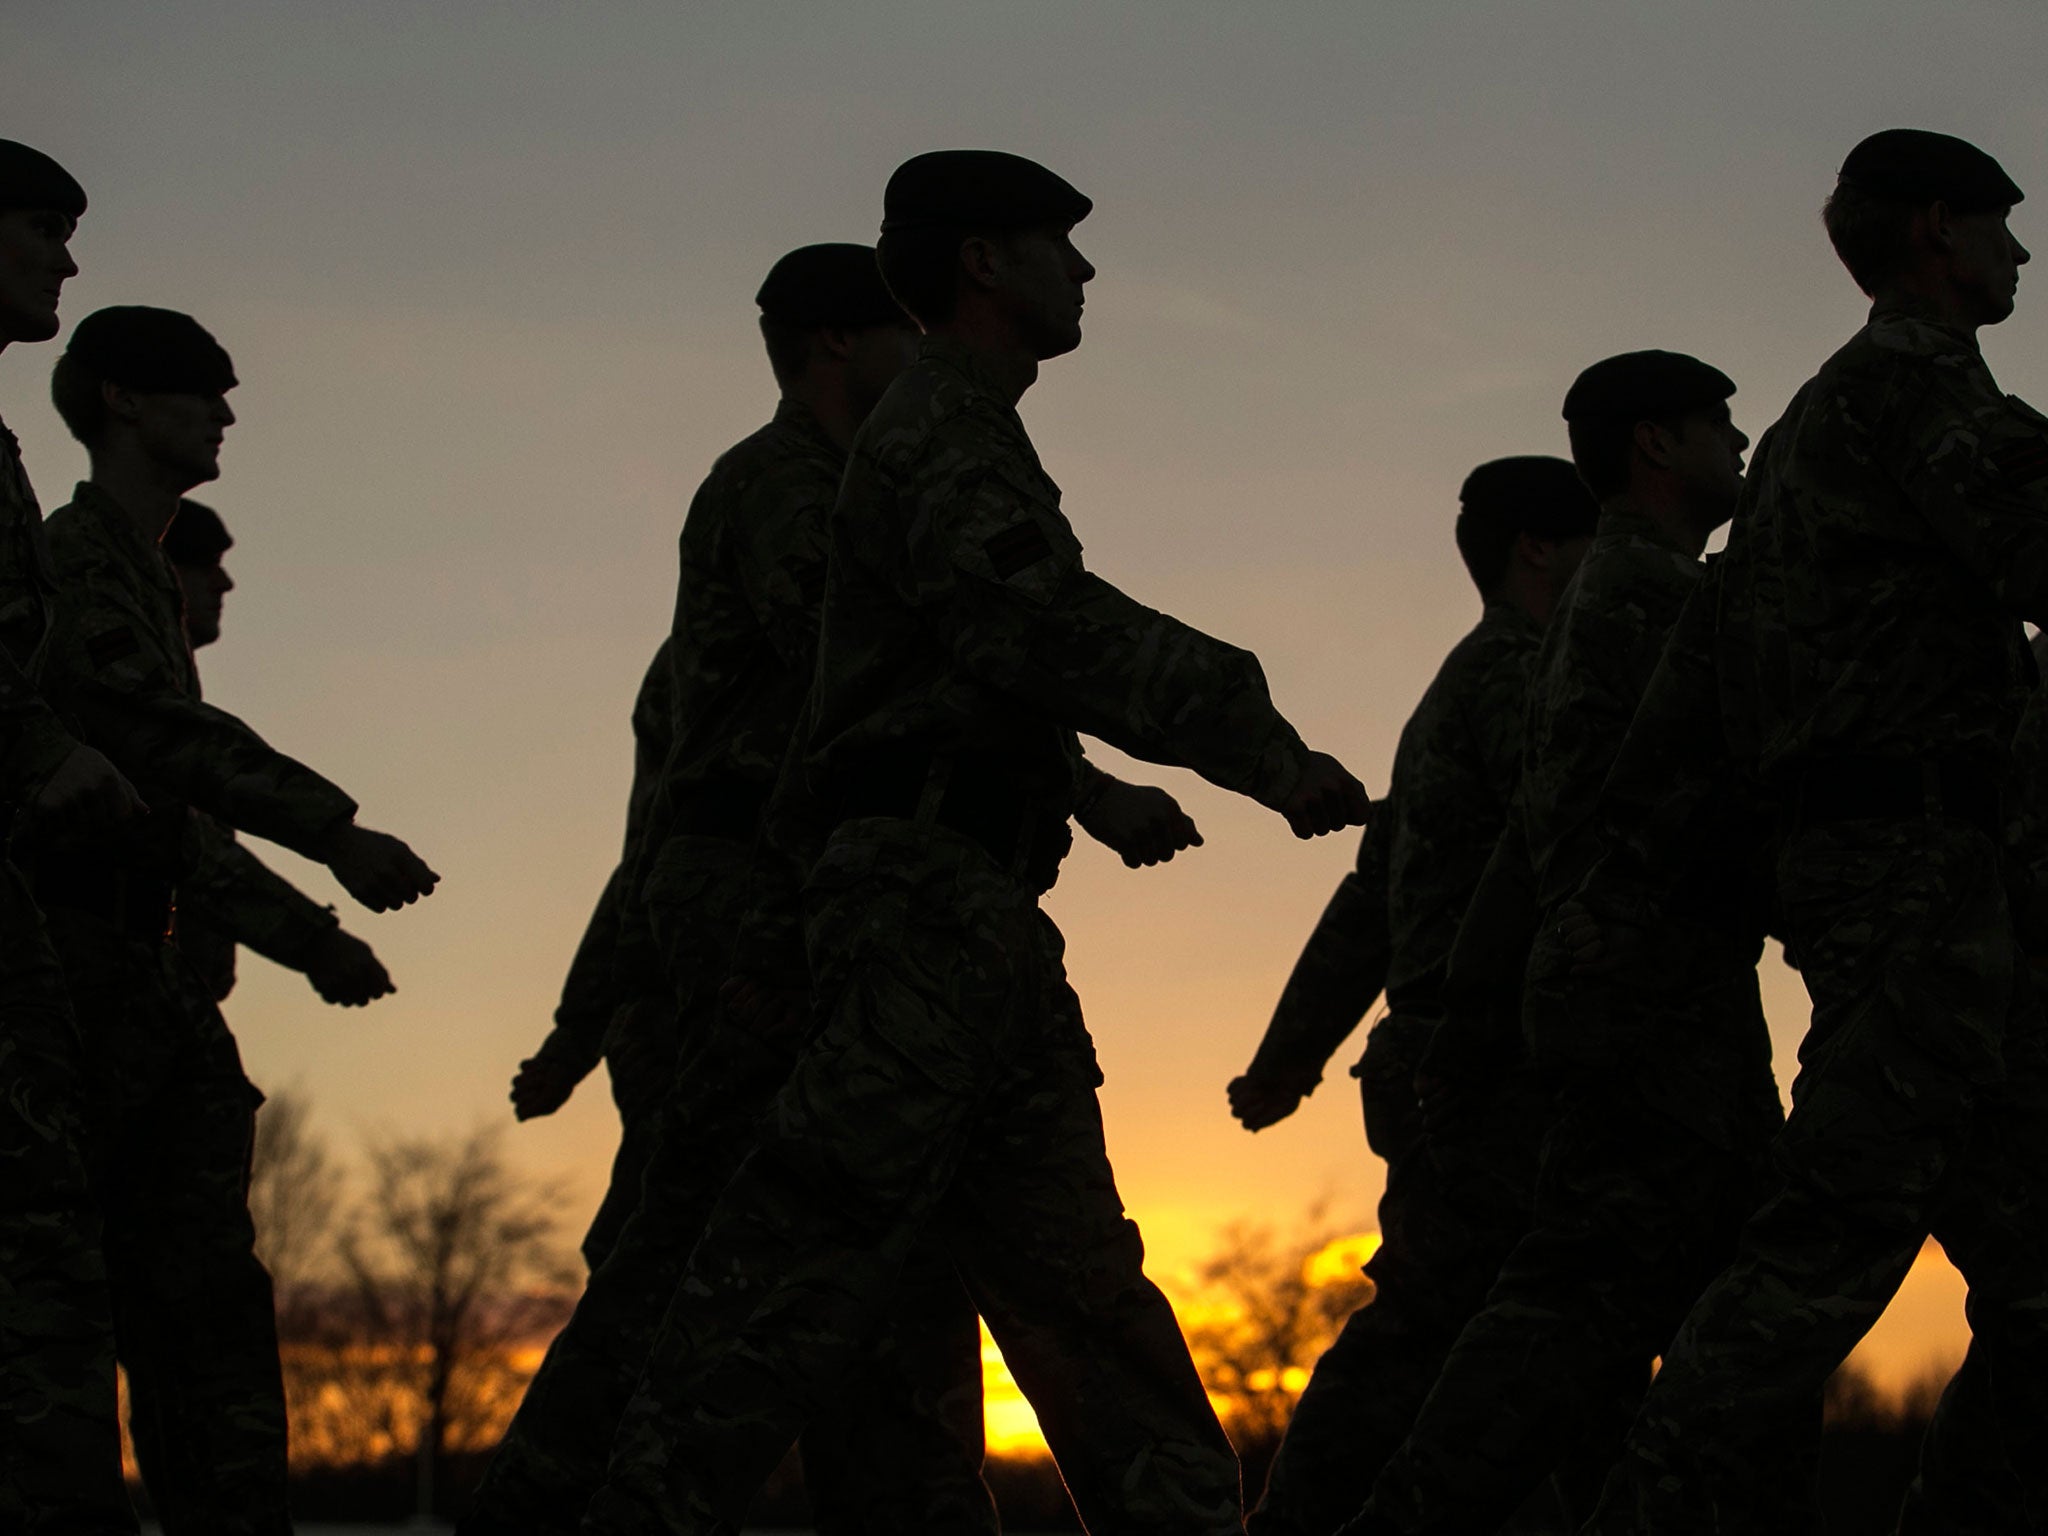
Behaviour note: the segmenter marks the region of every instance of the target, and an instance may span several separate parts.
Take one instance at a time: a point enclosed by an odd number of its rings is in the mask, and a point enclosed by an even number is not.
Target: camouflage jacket
[[[1744,674],[1725,693],[1743,713],[1729,724],[1729,735],[1767,782],[1829,757],[1894,757],[1965,762],[1999,774],[2035,677],[2019,620],[2048,621],[2048,419],[1998,389],[1972,337],[1900,306],[1878,306],[1866,326],[1799,391],[1754,457],[1730,550],[1744,585],[1741,634],[1721,654]]]
[[[672,640],[663,640],[644,676],[631,713],[636,761],[628,801],[622,856],[602,891],[566,977],[552,1029],[539,1054],[587,1074],[602,1056],[606,1031],[620,997],[614,964],[622,932],[630,925],[626,908],[631,883],[640,862],[662,769],[668,760],[672,736]]]
[[[1546,910],[1573,894],[1598,856],[1595,806],[1671,631],[1703,568],[1700,559],[1673,544],[1647,517],[1627,507],[1602,511],[1594,541],[1559,602],[1532,669],[1523,750],[1523,825],[1539,906]]]
[[[669,742],[621,900],[612,957],[618,997],[663,992],[663,972],[639,897],[691,796],[739,797],[765,807],[791,742],[815,666],[819,609],[826,582],[828,518],[846,459],[805,406],[784,400],[771,422],[720,456],[693,499],[679,539],[678,585],[669,646]]]
[[[905,745],[996,762],[1055,809],[1070,809],[1082,762],[1075,732],[1088,732],[1140,758],[1183,766],[1272,807],[1283,802],[1303,771],[1307,749],[1272,703],[1257,658],[1136,602],[1085,568],[1078,540],[1015,410],[969,350],[945,338],[926,338],[918,362],[900,376],[862,426],[831,521],[831,558],[806,749],[814,786],[871,750]]]
[[[1478,625],[1452,650],[1401,733],[1390,790],[1362,841],[1358,868],[1342,881],[1290,977],[1255,1063],[1318,1072],[1385,987],[1390,1009],[1430,1015],[1440,1009],[1443,980],[1460,922],[1507,819],[1520,769],[1521,734],[1530,664],[1543,632],[1512,604],[1488,604]]]
[[[42,694],[42,674],[51,622],[55,583],[42,516],[25,471],[15,436],[0,422],[0,803],[25,801],[43,784],[76,746],[76,741]]]
[[[340,925],[334,909],[316,902],[240,844],[232,831],[202,813],[195,813],[196,863],[177,888],[176,944],[216,1001],[227,998],[236,981],[236,947],[243,944],[265,958],[293,971],[306,972],[318,943]]]
[[[82,737],[108,755],[134,783],[152,812],[140,830],[99,853],[111,863],[145,865],[166,878],[181,879],[198,866],[200,838],[185,807],[194,805],[233,827],[312,854],[327,834],[354,815],[355,803],[327,780],[273,749],[239,719],[203,702],[182,619],[182,600],[170,566],[106,492],[82,482],[72,502],[51,515],[47,528],[59,589],[52,685],[62,708],[80,722]]]

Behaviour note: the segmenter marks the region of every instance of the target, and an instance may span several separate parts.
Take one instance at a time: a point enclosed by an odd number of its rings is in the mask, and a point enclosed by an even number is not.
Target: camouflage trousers
[[[98,1213],[87,1176],[84,1096],[78,1038],[60,969],[38,911],[18,870],[10,863],[0,867],[0,1530],[38,1536],[109,1536],[138,1529],[123,1483],[116,1392],[113,1323]]]
[[[602,1266],[639,1201],[642,1183],[659,1138],[662,1115],[676,1077],[679,1042],[679,1020],[675,1010],[638,1005],[618,1012],[604,1038],[604,1058],[621,1132],[605,1194],[580,1246],[591,1272]]]
[[[1592,1476],[1577,1493],[1583,1518],[1649,1380],[1650,1367],[1693,1301],[1732,1255],[1741,1226],[1760,1200],[1768,1147],[1781,1118],[1754,969],[1650,1000],[1596,984],[1532,983],[1524,1003],[1539,1074],[1551,1091],[1552,1117],[1541,1150],[1532,1227],[1510,1253],[1482,1308],[1462,1330],[1405,1443],[1387,1461],[1355,1530],[1455,1536],[1497,1530],[1559,1466],[1587,1467]],[[1814,1530],[1812,1483],[1820,1427],[1817,1395],[1779,1441],[1781,1472],[1749,1532]],[[1683,1122],[1661,1107],[1672,1097],[1649,1087],[1651,1077],[1680,1078],[1692,1102]],[[1684,1063],[1676,1077],[1653,1058],[1631,1063],[1661,1044],[1664,1067]],[[1543,1050],[1573,1035],[1576,1049]]]
[[[1326,1536],[1362,1506],[1383,1464],[1405,1438],[1460,1330],[1483,1303],[1501,1264],[1529,1224],[1543,1099],[1527,1070],[1517,1070],[1451,1123],[1429,1128],[1389,1161],[1387,1188],[1378,1212],[1382,1243],[1365,1267],[1375,1291],[1317,1362],[1275,1456],[1262,1498],[1246,1525],[1252,1536]]]
[[[172,944],[130,938],[83,914],[53,908],[48,922],[69,986],[84,1046],[88,1078],[91,1177],[103,1217],[117,1350],[130,1384],[130,1427],[145,1484],[167,1536],[280,1536],[291,1529],[287,1503],[287,1427],[270,1277],[256,1256],[247,1199],[255,1111],[262,1098],[246,1078],[228,1026]]]
[[[1669,1347],[1589,1531],[1715,1534],[1742,1530],[1756,1481],[1773,1467],[1769,1436],[1808,1403],[1889,1302],[1931,1231],[1970,1283],[1971,1355],[1931,1424],[1903,1528],[1972,1535],[2048,1526],[2048,1162],[2048,1042],[2018,954],[1996,850],[1986,836],[1959,822],[1933,819],[1806,828],[1787,840],[1778,863],[1778,901],[1815,1005],[1787,1124],[1775,1150],[1771,1194],[1744,1230],[1734,1261],[1697,1302]]]
[[[806,886],[807,939],[822,1021],[773,1104],[760,1141],[724,1193],[675,1296],[584,1528],[588,1533],[736,1532],[746,1505],[794,1432],[832,1391],[875,1328],[902,1265],[922,1235],[937,1241],[956,1267],[1037,1414],[1085,1525],[1101,1533],[1227,1533],[1241,1529],[1238,1469],[1165,1298],[1143,1273],[1141,1237],[1124,1214],[1104,1146],[1094,1050],[1062,967],[1063,942],[1030,891],[961,837],[903,820],[849,821],[835,833]]]
[[[680,1002],[679,1046],[625,1221],[568,1324],[553,1343],[475,1497],[464,1532],[574,1532],[610,1458],[614,1436],[689,1257],[724,1187],[760,1132],[763,1115],[797,1059],[802,1034],[777,1039],[733,1023],[715,1003],[741,919],[762,894],[753,886],[750,849],[725,839],[672,839],[648,883],[649,918]],[[897,1278],[885,1321],[805,1423],[774,1448],[776,1457],[797,1437],[819,1536],[891,1536],[910,1530],[945,1536],[983,1536],[997,1527],[982,1471],[984,1455],[978,1318],[945,1254],[920,1243]],[[644,1057],[660,1048],[657,1036],[624,1042]],[[627,1152],[623,1144],[607,1205],[619,1194]],[[635,1073],[614,1057],[614,1082],[633,1083]],[[789,975],[803,975],[801,955],[790,959]]]

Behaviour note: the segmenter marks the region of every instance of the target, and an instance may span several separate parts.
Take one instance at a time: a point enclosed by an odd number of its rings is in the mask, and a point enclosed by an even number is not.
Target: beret
[[[1879,198],[1919,204],[1946,200],[1958,213],[1978,213],[2006,209],[2022,200],[2023,194],[1993,157],[1960,138],[1924,130],[1891,128],[1872,135],[1854,147],[1841,166],[1839,181]]]
[[[81,321],[73,332],[65,353],[98,378],[142,392],[159,393],[221,394],[238,384],[228,353],[192,317],[175,311],[144,306],[116,306],[98,310]]]
[[[824,326],[854,327],[911,323],[882,281],[873,246],[847,243],[832,243],[803,246],[781,257],[770,270],[756,297],[764,319],[804,328]]]
[[[1616,355],[1591,365],[1579,375],[1565,396],[1562,415],[1569,423],[1583,419],[1624,417],[1634,421],[1712,406],[1733,395],[1737,387],[1724,373],[1690,356],[1656,349]]]
[[[172,563],[185,566],[203,566],[217,561],[234,542],[217,513],[204,504],[181,498],[177,512],[160,540],[160,549]]]
[[[1026,158],[992,150],[945,150],[923,154],[906,161],[892,174],[885,190],[883,232],[935,225],[966,228],[1018,228],[1040,225],[1072,226],[1088,216],[1093,202],[1052,171]]]
[[[1462,511],[1478,516],[1506,513],[1519,516],[1535,514],[1545,522],[1582,522],[1585,531],[1591,532],[1599,509],[1573,463],[1558,457],[1531,455],[1502,458],[1479,465],[1464,481],[1459,494]]]
[[[31,147],[12,140],[0,139],[0,207],[58,210],[75,221],[84,213],[88,201],[84,190],[71,174],[47,155]]]

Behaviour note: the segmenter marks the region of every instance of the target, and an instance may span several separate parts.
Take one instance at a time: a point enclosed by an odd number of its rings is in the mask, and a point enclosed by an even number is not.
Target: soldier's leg
[[[177,1069],[124,1127],[118,1227],[109,1242],[117,1306],[117,1340],[128,1377],[136,1454],[166,1536],[281,1536],[289,1531],[286,1417],[271,1280],[254,1252],[255,1234],[246,1203],[258,1093],[244,1075],[232,1038],[210,1002],[191,987],[165,999],[165,1013],[182,1016],[187,1045]]]
[[[1382,1243],[1365,1268],[1375,1293],[1318,1361],[1276,1455],[1263,1496],[1247,1527],[1257,1536],[1322,1536],[1359,1510],[1388,1456],[1403,1442],[1464,1323],[1482,1306],[1501,1265],[1528,1227],[1545,1100],[1526,1073],[1501,1087],[1454,1125],[1431,1130],[1392,1168],[1380,1212]]]
[[[1997,1072],[1998,1045],[2011,1003],[2016,955],[1994,850],[1985,836],[1953,822],[1930,822],[1892,830],[1847,825],[1798,833],[1781,858],[1778,889],[1815,1006],[1791,1114],[1776,1151],[1776,1190],[1745,1228],[1736,1260],[1701,1296],[1672,1342],[1589,1529],[1604,1533],[1742,1530],[1781,1425],[1794,1420],[1889,1303],[1931,1229],[1943,1184],[1966,1138],[1983,1082]]]
[[[626,1222],[640,1202],[642,1183],[660,1136],[660,1121],[677,1075],[678,1027],[676,1012],[646,1008],[625,1011],[606,1034],[605,1061],[613,1099],[620,1118],[620,1137],[604,1197],[580,1246],[588,1268],[594,1272],[611,1252]]]
[[[88,1182],[85,1142],[87,1135],[79,1041],[55,955],[22,878],[11,864],[0,866],[0,1528],[36,1536],[100,1536],[137,1530],[121,1477],[113,1330],[99,1212]]]
[[[1049,1028],[983,1109],[982,1122],[940,1214],[942,1232],[1017,1382],[1034,1409],[1085,1526],[1092,1531],[1126,1533],[1236,1533],[1242,1522],[1239,1463],[1208,1401],[1170,1304],[1144,1272],[1142,1236],[1126,1215],[1109,1164],[1096,1092],[1102,1077],[1078,1007],[1061,976]],[[1056,936],[1047,922],[1049,958],[1057,962]]]
[[[1970,1285],[1967,1311],[1973,1336],[1965,1361],[1943,1394],[1923,1445],[1920,1472],[1908,1494],[1900,1531],[1975,1536],[2048,1527],[2048,1287],[2048,1063],[2038,1024],[2007,1043],[2008,1080],[1987,1099],[1943,1199],[1935,1233]]]
[[[1602,1473],[1619,1444],[1627,1413],[1647,1386],[1649,1365],[1693,1299],[1726,1260],[1754,1192],[1753,1166],[1640,1105],[1616,1084],[1588,1082],[1565,1094],[1543,1152],[1535,1225],[1506,1262],[1484,1306],[1460,1334],[1405,1443],[1389,1459],[1356,1530],[1453,1533],[1496,1530],[1558,1466],[1599,1440],[1605,1453],[1594,1457]]]
[[[675,1064],[635,1204],[601,1265],[594,1270],[570,1320],[553,1341],[480,1485],[461,1528],[466,1535],[573,1532],[603,1475],[618,1424],[687,1260],[722,1189],[758,1133],[761,1116],[794,1062],[798,1040],[769,1037],[731,1022],[716,1006],[715,990],[745,891],[746,849],[711,839],[695,839],[669,872],[674,899],[657,910],[655,930],[677,991],[681,1018]]]
[[[875,1348],[861,1357],[840,1390],[804,1430],[799,1443],[818,1536],[896,1536],[909,1531],[931,1536],[992,1536],[999,1528],[992,1496],[982,1474],[985,1459],[980,1320],[948,1254],[928,1236],[917,1244],[900,1275],[887,1323]]]
[[[896,1276],[979,1122],[986,1099],[1045,1008],[1033,896],[953,834],[882,821],[849,823],[829,844],[807,887],[809,946],[816,990],[827,1016],[772,1105],[761,1139],[726,1189],[680,1284],[617,1438],[606,1479],[584,1522],[587,1532],[728,1532],[802,1426],[821,1410],[885,1315]]]

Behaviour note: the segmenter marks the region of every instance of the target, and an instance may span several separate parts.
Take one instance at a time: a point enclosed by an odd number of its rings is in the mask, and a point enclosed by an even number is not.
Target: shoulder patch
[[[1026,519],[1001,530],[984,541],[983,547],[998,578],[1006,581],[1030,566],[1052,557],[1054,551],[1044,531],[1035,520]]]
[[[91,663],[97,670],[106,668],[140,652],[140,644],[131,630],[121,629],[101,634],[86,642],[85,650]]]

